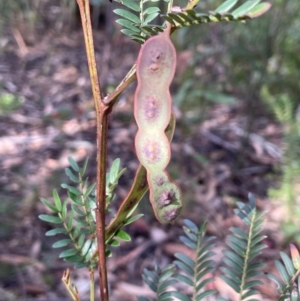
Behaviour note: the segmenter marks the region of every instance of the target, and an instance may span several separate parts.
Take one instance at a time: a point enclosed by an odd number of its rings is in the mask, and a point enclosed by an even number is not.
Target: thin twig
[[[136,80],[136,65],[134,64],[118,86],[114,91],[103,99],[103,103],[107,105],[113,105],[118,96],[133,82]]]
[[[106,106],[102,101],[101,90],[95,57],[94,47],[90,14],[89,0],[77,0],[79,7],[82,23],[87,54],[88,64],[92,88],[97,120],[97,199],[96,218],[97,242],[99,257],[99,262],[98,266],[100,286],[101,301],[108,301],[108,291],[107,274],[105,249],[106,251],[105,242],[105,201],[106,197],[105,192],[106,182],[106,164],[107,142],[108,116],[111,111],[111,107]]]

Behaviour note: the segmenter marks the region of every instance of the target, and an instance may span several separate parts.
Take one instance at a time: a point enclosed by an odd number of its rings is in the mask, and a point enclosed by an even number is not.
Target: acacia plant
[[[53,203],[43,198],[43,202],[55,215],[40,215],[41,219],[52,223],[59,224],[58,228],[48,231],[46,235],[64,234],[67,238],[58,240],[52,247],[72,246],[60,254],[60,258],[74,263],[77,268],[86,267],[90,270],[91,296],[90,300],[94,300],[94,271],[98,265],[101,301],[109,301],[106,264],[106,257],[110,255],[109,246],[118,246],[118,240],[129,240],[130,236],[122,228],[142,215],[131,216],[148,189],[150,190],[150,200],[157,219],[162,223],[173,223],[183,211],[182,194],[177,184],[173,181],[165,170],[171,158],[170,145],[175,126],[175,118],[172,112],[172,101],[169,89],[176,68],[176,51],[169,36],[180,28],[212,22],[245,21],[263,15],[270,7],[270,3],[259,0],[250,0],[238,5],[239,0],[227,0],[210,13],[198,12],[196,7],[199,0],[189,0],[185,7],[173,6],[173,0],[164,0],[167,4],[166,11],[161,12],[157,0],[116,0],[120,7],[113,12],[121,17],[115,21],[123,27],[120,31],[131,39],[141,44],[141,49],[135,65],[131,68],[117,87],[111,94],[104,96],[99,78],[95,57],[90,14],[89,0],[77,0],[81,16],[97,122],[97,184],[89,184],[85,175],[87,159],[81,168],[73,159],[69,158],[70,168],[65,171],[74,185],[62,184],[68,193],[68,198],[63,202],[55,189],[53,193]],[[120,94],[137,78],[138,82],[134,100],[134,115],[139,128],[135,140],[136,153],[140,163],[130,190],[113,219],[106,224],[105,217],[113,197],[113,192],[124,170],[120,170],[120,161],[116,160],[108,173],[106,164],[107,150],[107,136],[109,116]],[[63,280],[73,300],[80,300],[78,292],[71,282],[69,269],[63,274]],[[163,24],[153,24],[159,14],[163,20]],[[196,293],[194,300],[200,300]]]

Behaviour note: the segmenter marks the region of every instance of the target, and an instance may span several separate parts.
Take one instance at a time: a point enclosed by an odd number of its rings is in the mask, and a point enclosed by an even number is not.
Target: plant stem
[[[95,285],[94,280],[94,269],[90,269],[89,274],[90,272],[90,301],[94,301],[95,300],[95,296],[94,291],[95,290],[94,283]]]
[[[105,241],[105,222],[106,188],[105,182],[106,180],[106,166],[107,144],[108,118],[108,116],[111,110],[110,108],[106,107],[99,112],[99,123],[97,123],[97,190],[97,199],[96,218],[97,238],[99,259],[99,263],[98,267],[100,279],[100,285],[101,301],[109,301],[108,294],[107,272],[106,263],[106,257],[105,250],[106,252]]]
[[[120,95],[123,90],[127,88],[130,84],[136,80],[136,65],[134,64],[118,86],[114,91],[103,99],[103,103],[108,104],[106,105],[111,104],[112,106],[119,95]]]
[[[80,12],[84,36],[91,82],[97,120],[97,198],[96,202],[97,206],[96,211],[97,244],[98,248],[99,260],[98,268],[99,274],[101,301],[108,301],[108,290],[105,247],[105,204],[106,198],[105,194],[106,184],[106,164],[107,142],[108,116],[111,111],[111,107],[106,106],[102,101],[101,90],[95,57],[90,14],[89,0],[77,0]]]

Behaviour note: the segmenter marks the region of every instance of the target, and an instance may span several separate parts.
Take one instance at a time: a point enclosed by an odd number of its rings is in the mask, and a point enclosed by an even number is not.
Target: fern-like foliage
[[[233,7],[237,4],[238,0],[227,0],[222,4],[215,10],[208,13],[198,13],[193,10],[186,10],[181,12],[175,13],[170,13],[162,17],[169,22],[177,29],[178,28],[190,26],[199,24],[204,23],[214,22],[243,21],[257,17],[263,14],[270,8],[270,4],[267,2],[260,3],[262,0],[251,0],[247,1],[240,6],[232,10]]]
[[[156,267],[154,271],[151,271],[145,268],[142,277],[145,282],[151,289],[151,290],[155,292],[157,296],[156,300],[158,301],[167,300],[173,300],[171,296],[173,292],[169,292],[165,291],[170,288],[169,287],[175,283],[176,283],[176,280],[172,279],[173,274],[174,275],[176,268],[174,264],[170,264],[165,267],[166,268],[161,269],[157,267]],[[137,301],[149,301],[149,299],[145,297],[139,296]]]
[[[244,300],[256,294],[258,292],[253,288],[256,286],[262,284],[262,281],[257,279],[261,274],[260,269],[265,265],[262,263],[256,263],[252,261],[261,254],[262,250],[267,246],[262,242],[265,236],[261,235],[263,219],[264,212],[257,212],[256,205],[253,195],[249,194],[249,204],[245,204],[240,202],[237,202],[238,209],[235,209],[235,213],[245,222],[248,227],[247,231],[244,231],[239,228],[234,227],[230,228],[232,234],[227,237],[227,244],[230,249],[223,252],[225,256],[224,261],[227,267],[220,267],[223,273],[220,277],[240,295],[239,300]],[[252,299],[250,300],[254,301],[257,299]]]
[[[144,42],[147,36],[151,36],[163,31],[163,27],[158,26],[154,25],[146,26],[159,15],[160,9],[158,6],[159,1],[155,0],[140,0],[138,5],[134,0],[122,0],[116,1],[122,4],[125,8],[116,8],[113,12],[122,18],[116,20],[117,23],[124,27],[121,31],[124,34],[128,36],[132,39],[140,43]],[[144,31],[143,27],[148,27]],[[169,3],[169,0],[165,1]]]
[[[227,0],[213,11],[206,13],[201,13],[191,9],[179,8],[172,10],[172,8],[168,6],[168,11],[162,15],[164,20],[172,24],[172,31],[182,27],[186,27],[199,24],[213,22],[243,21],[257,17],[265,13],[272,5],[268,2],[261,2],[261,0],[250,0],[245,2],[239,6],[236,5],[239,0]],[[123,4],[124,8],[118,8],[113,11],[122,18],[115,21],[124,27],[121,31],[132,39],[140,43],[144,43],[147,38],[162,32],[165,27],[164,24],[160,26],[150,23],[158,16],[160,11],[157,0],[141,0],[139,5],[133,0],[116,1]],[[146,8],[145,8],[148,3],[151,4]],[[170,0],[165,0],[165,2],[170,2]]]
[[[173,277],[181,282],[185,283],[193,288],[193,296],[188,300],[195,301],[199,301],[215,293],[215,290],[209,289],[205,289],[207,285],[213,281],[212,273],[215,269],[215,262],[210,258],[216,254],[210,250],[215,246],[215,237],[205,237],[206,227],[205,223],[199,228],[191,220],[184,220],[185,225],[183,229],[186,235],[179,237],[181,241],[190,248],[196,251],[195,261],[182,253],[176,253],[175,256],[178,259],[174,261],[178,268],[184,271],[186,275],[178,274]]]
[[[291,259],[285,252],[280,252],[280,257],[281,255],[282,262],[276,260],[275,263],[278,272],[282,280],[273,274],[268,274],[268,278],[275,282],[277,285],[277,289],[280,296],[278,301],[282,301],[286,300],[291,301],[296,301],[300,300],[300,256],[297,248],[293,245],[290,246],[291,254]]]
[[[161,271],[157,270],[154,273],[144,269],[143,279],[157,295],[156,301],[174,300],[174,298],[183,301],[199,301],[215,293],[215,290],[209,289],[206,286],[213,281],[212,273],[215,269],[215,262],[210,258],[215,254],[211,250],[214,246],[214,237],[205,238],[206,227],[205,222],[199,229],[191,220],[184,220],[185,225],[183,228],[186,236],[181,236],[180,240],[190,248],[196,251],[195,261],[184,254],[180,253],[175,253],[176,260],[169,266]],[[176,282],[180,282],[192,287],[193,288],[193,292],[192,296],[188,296],[176,290],[166,291],[169,286],[175,284]],[[140,296],[139,301],[148,301],[148,299]],[[175,265],[177,267],[177,271],[175,274]]]
[[[65,169],[66,174],[74,185],[64,183],[61,186],[67,190],[68,198],[62,201],[57,191],[53,190],[53,202],[41,197],[41,202],[53,212],[53,215],[47,214],[43,214],[39,216],[40,220],[59,225],[59,227],[46,232],[46,236],[64,235],[66,238],[60,239],[53,244],[52,248],[63,248],[67,247],[67,249],[60,253],[59,257],[66,261],[75,263],[76,268],[86,267],[93,268],[97,265],[97,256],[95,256],[97,247],[96,234],[96,223],[95,210],[96,206],[95,193],[95,184],[89,185],[88,180],[85,176],[88,160],[87,158],[81,168],[72,158],[68,158],[70,167]],[[116,159],[113,163],[109,172],[106,176],[106,207],[109,211],[109,206],[114,197],[114,190],[118,183],[119,179],[126,169],[120,170],[120,160]],[[121,229],[115,233],[108,245],[119,246],[119,240],[130,241],[131,237],[128,233]],[[130,217],[133,212],[133,209],[129,214],[125,224],[130,224],[142,215]],[[111,255],[110,250],[107,250],[107,256]]]

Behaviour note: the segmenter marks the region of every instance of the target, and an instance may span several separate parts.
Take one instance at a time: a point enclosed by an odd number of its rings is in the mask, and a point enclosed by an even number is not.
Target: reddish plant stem
[[[102,101],[101,92],[101,88],[99,80],[95,56],[91,22],[89,4],[89,0],[77,0],[80,12],[84,36],[91,82],[95,107],[97,120],[97,187],[96,185],[97,193],[97,197],[96,201],[97,207],[95,211],[96,215],[97,241],[99,260],[98,268],[99,276],[101,301],[109,301],[108,292],[107,271],[106,267],[105,242],[105,218],[106,196],[106,165],[107,143],[108,116],[111,111],[111,107],[106,106]]]
[[[97,127],[97,194],[96,222],[97,233],[97,237],[99,260],[98,268],[100,279],[100,285],[101,301],[109,301],[108,293],[107,270],[106,266],[105,229],[105,220],[106,198],[106,189],[105,191],[106,183],[106,167],[107,145],[108,118],[108,116],[111,110],[110,108],[106,108],[100,111],[100,121]]]

